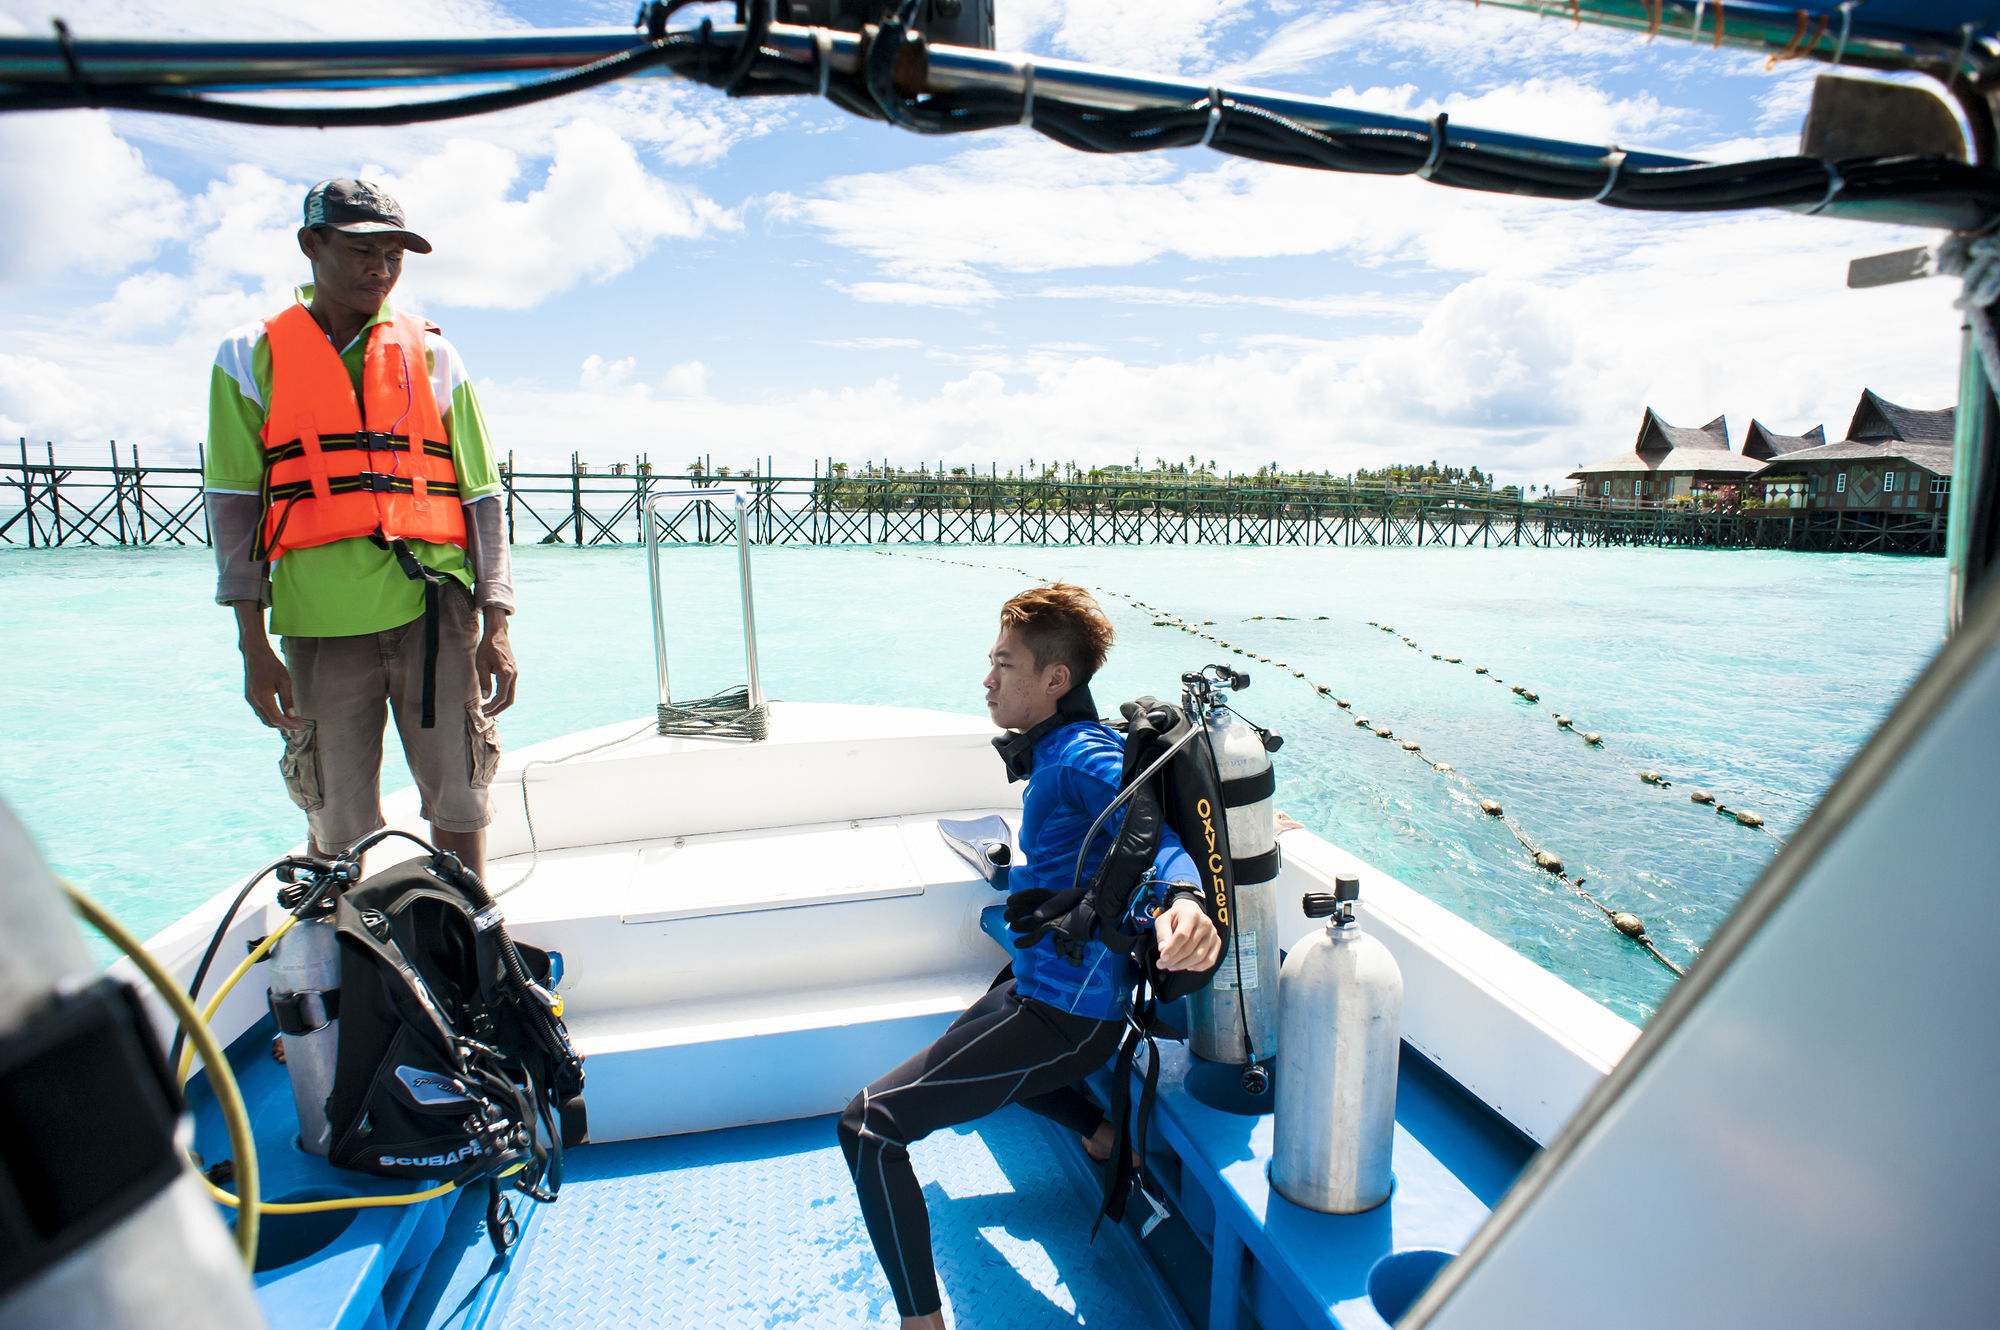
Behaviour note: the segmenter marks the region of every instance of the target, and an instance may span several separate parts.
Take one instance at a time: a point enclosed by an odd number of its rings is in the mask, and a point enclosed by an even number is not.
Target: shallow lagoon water
[[[1688,801],[1696,785],[1760,814],[1780,837],[1793,830],[1936,650],[1942,629],[1943,561],[1876,557],[1674,550],[1259,549],[1236,547],[1051,548],[917,547],[758,550],[755,555],[760,660],[773,698],[911,705],[982,714],[979,684],[999,602],[1033,575],[1101,587],[1120,642],[1093,690],[1104,710],[1141,693],[1173,696],[1180,672],[1215,659],[1245,664],[1108,593],[1122,592],[1306,672],[1494,797],[1610,906],[1640,913],[1667,954],[1689,959],[1774,854],[1778,842]],[[0,789],[58,870],[85,884],[144,936],[301,839],[304,826],[275,775],[278,740],[244,706],[229,614],[211,603],[212,563],[207,550],[79,550],[0,553]],[[1241,711],[1287,738],[1277,760],[1280,805],[1310,827],[1440,902],[1634,1021],[1651,1015],[1672,977],[1530,859],[1464,792],[1285,672],[1253,663]],[[638,550],[522,547],[514,555],[520,610],[511,632],[524,675],[518,705],[502,718],[503,739],[515,746],[652,713],[653,680],[644,560]],[[742,680],[733,549],[667,550],[675,695],[699,694]],[[1552,709],[1605,736],[1602,751],[1556,729]],[[1541,694],[1534,706],[1471,671],[1475,663]],[[1640,783],[1630,767],[1657,767],[1675,783],[1663,791]],[[385,785],[408,783],[392,757]]]

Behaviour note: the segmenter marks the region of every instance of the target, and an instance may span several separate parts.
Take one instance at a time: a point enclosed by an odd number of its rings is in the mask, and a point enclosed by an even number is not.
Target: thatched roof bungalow
[[[1753,418],[1746,434],[1742,452],[1744,456],[1768,463],[1779,456],[1821,446],[1826,443],[1824,426],[1817,425],[1803,434],[1795,436],[1777,433]]]
[[[1765,463],[1757,476],[1769,499],[1789,499],[1793,506],[1842,509],[1940,512],[1946,507],[1953,461],[1955,409],[1920,410],[1903,407],[1865,389],[1843,441],[1782,453]]]
[[[1720,416],[1700,428],[1669,425],[1653,408],[1647,407],[1632,449],[1575,471],[1568,478],[1580,481],[1585,497],[1598,502],[1659,502],[1692,495],[1696,491],[1745,481],[1765,464],[1762,460],[1731,452],[1725,418]]]

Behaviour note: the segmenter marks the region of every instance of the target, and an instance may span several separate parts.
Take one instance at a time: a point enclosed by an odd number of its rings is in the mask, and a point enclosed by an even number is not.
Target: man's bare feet
[[[900,1318],[900,1330],[948,1330],[941,1310],[925,1316]]]
[[[1104,1162],[1109,1156],[1114,1144],[1116,1135],[1114,1124],[1108,1119],[1100,1123],[1093,1135],[1081,1139],[1083,1147],[1088,1155],[1096,1162]]]
[[[1297,821],[1281,810],[1275,812],[1275,834],[1281,835],[1288,831],[1302,828],[1302,824]]]

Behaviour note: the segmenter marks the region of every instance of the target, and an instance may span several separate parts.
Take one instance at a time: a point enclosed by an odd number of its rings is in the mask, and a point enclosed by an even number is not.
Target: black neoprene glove
[[[1034,946],[1052,931],[1061,932],[1060,923],[1082,899],[1087,890],[1081,886],[1059,891],[1048,888],[1029,888],[1010,893],[1005,905],[1004,918],[1009,928],[1015,935],[1014,945],[1018,950]]]

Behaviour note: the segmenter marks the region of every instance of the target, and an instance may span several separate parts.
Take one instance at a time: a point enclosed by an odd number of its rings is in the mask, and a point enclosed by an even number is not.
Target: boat
[[[1991,1324],[1999,1298],[2000,1168],[1980,1145],[2000,1084],[1989,900],[2000,844],[1982,771],[2000,727],[2000,597],[1992,589],[2000,488],[1988,289],[1972,303],[1952,500],[1952,635],[1642,1031],[1413,891],[1302,828],[1285,832],[1271,918],[1294,947],[1318,928],[1303,899],[1358,879],[1364,927],[1393,955],[1405,982],[1390,1199],[1361,1215],[1320,1215],[1276,1194],[1271,1114],[1226,1068],[1163,1043],[1145,1203],[1091,1239],[1100,1183],[1075,1140],[1016,1108],[920,1145],[948,1314],[957,1326],[1339,1327]],[[490,888],[515,938],[561,957],[563,1018],[587,1065],[590,1143],[572,1151],[558,1199],[525,1208],[504,1254],[489,1242],[490,1197],[469,1187],[406,1203],[271,1216],[245,1283],[204,1179],[183,1167],[145,1207],[0,1299],[0,1326],[145,1324],[394,1327],[881,1324],[895,1314],[863,1233],[829,1115],[983,992],[1009,953],[998,893],[938,834],[938,820],[1020,816],[982,720],[913,709],[767,701],[759,690],[748,545],[742,546],[746,715],[763,736],[675,734],[657,577],[653,609],[663,711],[513,752],[491,788]],[[1880,68],[1943,69],[1970,122],[1980,163],[1860,161],[1774,168],[1750,192],[1778,204],[1974,229],[1995,216],[1990,95],[1974,85],[1996,50],[1987,19],[1963,5],[1809,3],[1728,6],[1728,40]],[[1250,111],[1319,133],[1408,134],[1426,174],[1460,150],[1550,165],[1571,198],[1706,167],[1381,118],[939,46],[927,57],[932,88],[980,93],[949,112],[907,105],[874,81],[888,118],[986,114],[1032,89],[1050,120],[1171,101],[1195,128]],[[303,1149],[264,984],[232,988],[207,1021],[241,1080],[267,1200],[294,1205],[396,1195],[408,1185],[339,1170]],[[224,957],[249,954],[287,921],[276,885],[247,877],[144,945],[174,985],[188,986],[212,936]],[[12,819],[0,817],[0,864],[27,996],[54,993],[81,947],[48,922],[56,891]],[[873,68],[859,35],[775,23],[758,3],[743,24],[702,29],[702,65],[747,50],[732,87],[773,51],[819,82]],[[85,71],[201,68],[220,87],[244,77],[212,49],[116,51],[64,47],[69,96]],[[1723,5],[1596,1],[1568,7],[1580,19],[1725,36]],[[234,1150],[214,1085],[200,1072],[186,1083],[194,1152],[210,1167]],[[508,53],[401,42],[389,55],[404,78],[438,77]],[[664,48],[654,40],[564,37],[560,64]],[[421,834],[412,793],[387,801],[391,827]],[[103,104],[162,106],[136,74]],[[366,50],[314,77],[380,76]],[[272,82],[291,82],[297,51],[260,52]],[[0,72],[49,54],[0,40]],[[146,1014],[165,1033],[175,1019],[154,993]],[[0,1007],[0,1030],[31,1008],[24,996]],[[122,961],[111,975],[142,990],[141,972]],[[730,502],[720,488],[673,502]],[[1968,242],[1953,263],[1990,261]]]

